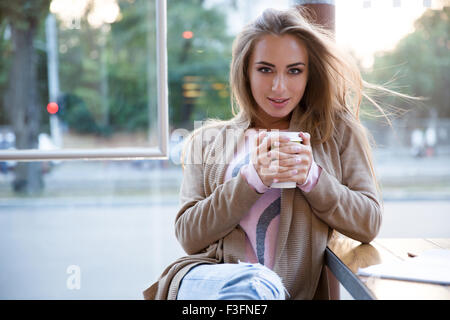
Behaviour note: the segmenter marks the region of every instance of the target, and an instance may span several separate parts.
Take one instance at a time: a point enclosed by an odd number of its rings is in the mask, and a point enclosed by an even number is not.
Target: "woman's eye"
[[[271,72],[271,69],[267,67],[262,67],[257,70],[263,73],[266,73]]]
[[[289,73],[292,74],[299,74],[303,72],[304,71],[298,68],[292,68],[294,69],[289,69]]]

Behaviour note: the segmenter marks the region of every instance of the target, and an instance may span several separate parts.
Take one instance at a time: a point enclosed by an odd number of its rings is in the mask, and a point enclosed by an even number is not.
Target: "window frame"
[[[95,160],[158,159],[168,159],[169,147],[169,124],[168,101],[167,50],[167,13],[166,0],[155,0],[156,10],[156,44],[157,76],[157,122],[158,146],[154,147],[143,147],[137,148],[129,147],[125,147],[98,149],[66,149],[44,150],[31,149],[17,150],[0,150],[0,160],[23,161],[62,160]]]

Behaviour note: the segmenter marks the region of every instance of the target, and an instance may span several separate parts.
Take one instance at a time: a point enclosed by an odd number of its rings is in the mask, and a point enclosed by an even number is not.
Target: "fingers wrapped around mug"
[[[272,161],[274,160],[272,150],[278,148],[282,142],[286,142],[290,140],[280,137],[267,134],[267,132],[260,132],[256,137],[254,143],[254,150],[251,157],[253,165],[261,180],[266,186],[270,186],[272,183],[276,174],[278,173],[278,170],[272,166]]]
[[[272,148],[270,152],[271,160],[271,165],[272,171],[277,173],[274,176],[275,182],[281,182],[294,181],[300,185],[305,183],[313,160],[313,158],[309,134],[301,133],[301,137],[303,138],[303,144],[299,144],[298,142],[289,142],[280,144],[280,146],[276,148]]]

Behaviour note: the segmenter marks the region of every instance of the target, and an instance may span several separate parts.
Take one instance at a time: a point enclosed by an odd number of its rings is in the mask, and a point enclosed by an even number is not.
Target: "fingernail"
[[[278,179],[274,179],[273,181],[274,183],[278,182]]]
[[[302,159],[298,157],[299,158],[296,158],[295,162],[297,163],[301,163]]]
[[[291,174],[297,174],[298,171],[297,170],[293,170],[292,169]]]

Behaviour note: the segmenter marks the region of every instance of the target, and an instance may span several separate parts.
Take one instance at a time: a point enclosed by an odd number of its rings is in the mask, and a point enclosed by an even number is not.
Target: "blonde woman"
[[[145,299],[301,299],[328,298],[328,281],[324,266],[324,252],[333,230],[365,243],[369,242],[379,233],[382,211],[372,166],[370,148],[365,132],[358,119],[358,112],[363,92],[363,83],[356,65],[338,50],[332,38],[323,30],[309,23],[303,15],[295,10],[283,11],[268,9],[252,23],[245,27],[234,42],[230,74],[230,81],[235,117],[228,121],[215,121],[194,132],[188,141],[184,162],[184,178],[181,189],[181,207],[176,217],[176,236],[188,255],[179,259],[166,268],[159,280],[144,292]],[[297,187],[284,189],[270,187],[273,182],[295,181]],[[297,132],[303,144],[292,142],[282,134],[286,131]],[[279,132],[276,136],[269,135],[268,131]]]

